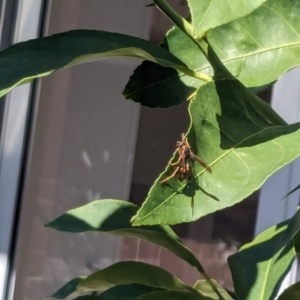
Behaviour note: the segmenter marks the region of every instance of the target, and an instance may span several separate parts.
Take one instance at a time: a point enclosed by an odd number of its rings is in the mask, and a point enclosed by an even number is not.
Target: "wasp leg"
[[[185,142],[189,149],[190,148],[191,148],[188,141],[188,138],[186,136],[185,141]]]
[[[161,183],[165,182],[175,176],[179,169],[179,167],[177,167],[173,173],[173,174],[166,178],[159,183]]]
[[[171,163],[168,165],[172,165],[171,166],[179,164],[180,160],[181,160],[181,156],[180,155],[178,161],[174,162],[176,163]]]

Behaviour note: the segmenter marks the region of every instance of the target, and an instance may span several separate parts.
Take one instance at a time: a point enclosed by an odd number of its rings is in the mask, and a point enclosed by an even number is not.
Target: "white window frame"
[[[31,83],[16,88],[6,96],[6,100],[3,129],[1,135],[3,137],[1,153],[0,178],[0,217],[1,223],[0,230],[1,242],[0,265],[0,299],[5,299],[7,278],[10,262],[10,248],[14,225],[14,215],[17,201],[17,197],[22,160],[23,148],[25,137],[27,118],[32,85]],[[19,0],[17,8],[17,14],[13,37],[13,44],[35,38],[39,36],[40,22],[42,10],[43,0]]]
[[[282,168],[268,179],[261,188],[256,224],[255,235],[280,222],[292,217],[295,213],[299,204],[300,189],[298,190],[283,200],[280,199],[300,183],[300,159],[296,159],[296,160]],[[274,85],[272,97],[272,108],[285,119],[289,123],[295,123],[300,121],[300,89],[299,85],[300,73],[300,69],[299,67],[292,70],[280,78],[280,80]],[[281,287],[279,294],[285,289],[296,281],[297,267],[297,261],[295,261],[291,270],[285,279]]]

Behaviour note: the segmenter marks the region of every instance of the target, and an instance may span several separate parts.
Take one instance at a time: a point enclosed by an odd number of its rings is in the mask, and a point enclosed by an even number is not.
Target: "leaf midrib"
[[[262,287],[262,293],[260,293],[260,299],[263,300],[265,295],[266,287],[267,278],[270,270],[271,264],[272,260],[273,262],[274,257],[272,257],[272,259],[267,263],[268,267],[267,265],[267,272],[266,270],[265,274]]]
[[[208,13],[211,8],[212,4],[213,4],[214,0],[211,0],[211,1],[206,10],[205,13],[204,13],[202,18],[195,29],[194,33],[195,32],[197,35],[197,31],[198,33],[200,27],[203,22],[203,21],[206,17]]]
[[[236,60],[242,59],[246,59],[252,56],[259,55],[269,51],[275,51],[290,47],[299,46],[300,44],[300,40],[299,42],[291,43],[269,48],[264,48],[261,50],[242,55],[236,56],[222,60],[223,63],[225,63]],[[153,87],[157,85],[159,85],[177,78],[177,77],[190,76],[184,73],[180,72],[179,74],[175,76],[169,77],[163,80],[139,89],[133,92],[126,94],[124,94],[124,96],[129,97],[138,93],[141,91],[146,90]],[[199,72],[199,71],[208,70],[212,68],[210,65],[207,66],[194,69],[194,71]],[[204,85],[206,84],[205,82]]]
[[[275,47],[265,48],[262,50],[257,51],[242,55],[236,56],[222,60],[223,63],[230,62],[228,61],[236,60],[244,58],[247,58],[258,54],[262,54],[269,51],[281,50],[284,48],[286,48],[300,45],[300,41],[297,42],[280,45]],[[212,67],[211,66],[207,66],[203,68],[198,68],[193,71],[196,71],[207,69]],[[213,43],[212,46],[213,47],[214,47]]]

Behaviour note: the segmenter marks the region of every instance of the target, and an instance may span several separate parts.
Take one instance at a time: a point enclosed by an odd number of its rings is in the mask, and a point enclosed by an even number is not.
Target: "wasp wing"
[[[192,159],[196,161],[200,164],[210,173],[212,173],[212,170],[207,163],[194,154],[191,150],[190,152],[190,155],[191,159]]]

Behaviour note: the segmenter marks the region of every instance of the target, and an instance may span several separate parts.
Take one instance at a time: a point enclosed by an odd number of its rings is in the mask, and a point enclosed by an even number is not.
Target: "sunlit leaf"
[[[105,300],[109,300],[110,298],[114,297],[126,300],[129,299],[134,299],[145,294],[152,293],[152,292],[161,291],[160,289],[145,285],[137,284],[127,284],[125,285],[118,285],[111,288],[101,293],[101,295]]]
[[[232,79],[226,80],[224,79],[209,83],[201,87],[191,102],[189,109],[191,117],[191,125],[188,136],[193,152],[209,164],[213,171],[212,175],[205,171],[196,161],[189,161],[193,172],[193,180],[180,182],[175,176],[164,183],[159,182],[174,172],[174,166],[167,167],[167,171],[159,176],[149,193],[147,198],[133,220],[134,225],[167,224],[173,224],[192,221],[213,212],[238,203],[261,187],[267,178],[277,170],[289,163],[300,155],[300,124],[274,126],[269,121],[254,109],[252,104],[254,95],[247,90],[237,81]]]
[[[219,300],[219,298],[216,294],[215,292],[206,280],[199,280],[195,283],[194,288],[197,290],[204,296],[208,297],[210,299],[215,300]],[[214,284],[217,286],[218,290],[223,297],[224,300],[232,300],[235,299],[231,297],[223,286],[220,285],[217,281],[213,280]]]
[[[263,85],[275,81],[284,73],[300,64],[299,56],[300,46],[300,24],[298,18],[300,11],[300,0],[294,0],[286,1],[284,0],[268,0],[260,7],[248,16],[224,25],[212,30],[208,34],[208,39],[213,46],[220,58],[236,77],[247,86],[254,86]]]
[[[117,285],[112,287],[108,289],[103,292],[98,296],[93,295],[91,296],[80,296],[75,299],[88,299],[110,300],[114,299],[119,300],[129,300],[134,299],[142,295],[153,292],[160,291],[162,290],[160,289],[145,285],[137,284],[133,283],[135,284]],[[51,296],[52,298],[59,299],[64,299],[76,292],[78,284],[88,276],[83,276],[81,277],[75,278],[70,281],[66,284],[60,289]]]
[[[154,44],[142,39],[122,34],[91,30],[76,30],[57,34],[45,38],[41,38],[20,43],[12,46],[0,52],[0,98],[14,87],[21,84],[29,82],[36,78],[46,76],[61,68],[114,56],[118,56],[133,57],[151,61],[159,64],[165,67],[171,67],[178,68],[182,70],[188,70],[180,60],[164,49]]]
[[[77,208],[70,210],[53,221],[45,225],[46,227],[50,227],[57,230],[71,232],[77,232],[96,231],[123,236],[139,238],[156,244],[164,247],[183,259],[203,273],[204,269],[203,268],[195,256],[180,240],[174,231],[168,226],[149,226],[133,227],[129,220],[136,214],[139,207],[132,203],[126,201],[107,199],[97,200]]]
[[[250,13],[257,8],[267,0],[245,0],[241,1],[223,0],[188,0],[192,16],[192,23],[194,28],[193,32],[194,36],[202,36],[203,33],[209,29],[229,22],[244,16]]]
[[[253,242],[245,245],[235,254],[229,257],[228,261],[231,270],[235,288],[235,291],[240,299],[247,300],[254,300],[261,299],[268,300],[274,299],[278,292],[281,284],[289,270],[296,256],[295,250],[293,246],[293,238],[300,228],[300,212],[298,211],[293,218],[279,224],[268,229],[256,237]],[[290,300],[292,298],[285,298]]]
[[[120,284],[131,284],[135,283],[154,287],[162,289],[166,289],[174,291],[179,291],[197,293],[194,289],[186,285],[176,277],[162,268],[144,263],[131,261],[122,261],[114,264],[100,271],[94,273],[79,283],[76,289],[80,292],[103,290],[107,289]]]
[[[168,107],[180,104],[188,98],[195,90],[199,86],[203,84],[203,82],[194,78],[189,76],[185,76],[182,72],[178,71],[173,68],[165,68],[149,61],[145,61],[140,66],[136,68],[133,75],[132,75],[123,92],[124,97],[140,103],[145,106],[152,107]],[[212,75],[212,71],[209,64],[195,44],[178,28],[173,28],[167,35],[164,41],[163,46],[187,63],[191,69],[196,69],[200,67],[203,72]]]
[[[298,19],[300,12],[300,0],[269,0],[247,16],[215,28],[208,31],[208,40],[230,72],[247,87],[260,87],[271,83],[275,81],[286,72],[300,64],[299,54],[300,48],[300,23]],[[144,62],[134,71],[123,93],[125,97],[150,107],[168,107],[182,103],[204,82],[185,75],[181,72],[174,69],[165,68],[150,62]],[[180,59],[190,68],[213,76],[213,70],[204,56],[193,42],[183,33],[178,29],[173,29],[166,36],[163,46]]]

